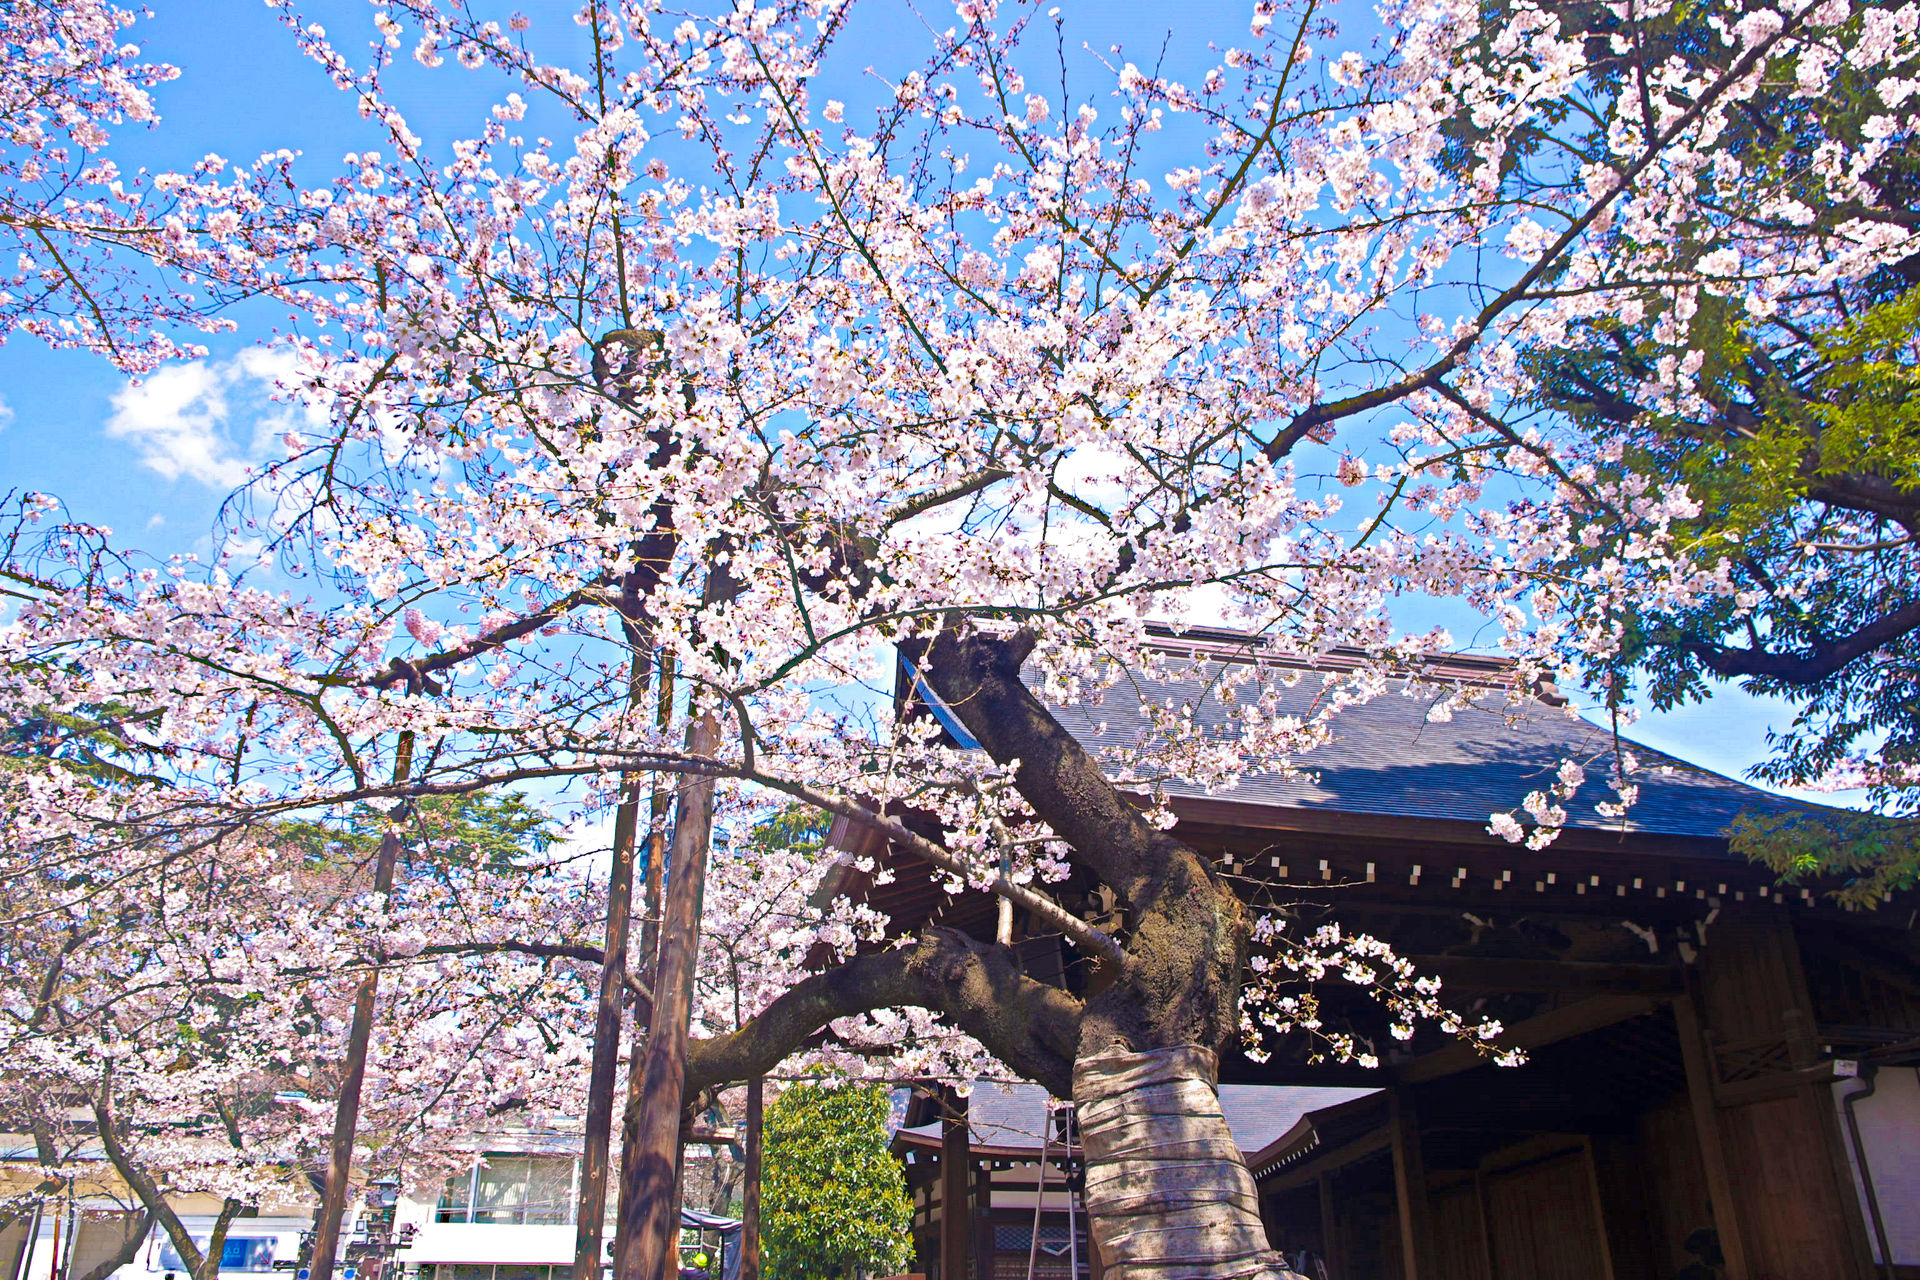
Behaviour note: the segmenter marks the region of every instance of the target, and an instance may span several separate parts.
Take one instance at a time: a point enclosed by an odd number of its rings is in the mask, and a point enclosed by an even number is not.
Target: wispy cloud
[[[15,415],[13,410],[6,400],[4,396],[0,396],[0,430],[3,430],[12,423]]]
[[[250,466],[263,458],[273,438],[298,423],[312,420],[314,410],[271,400],[278,383],[293,372],[294,355],[285,349],[252,348],[224,361],[166,366],[136,384],[130,383],[113,397],[114,412],[105,427],[109,436],[132,444],[142,464],[170,480],[186,478],[211,487],[229,488],[246,481]]]

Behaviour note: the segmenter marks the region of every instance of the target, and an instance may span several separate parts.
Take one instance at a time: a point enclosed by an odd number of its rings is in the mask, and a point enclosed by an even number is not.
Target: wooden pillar
[[[1727,1166],[1711,1072],[1702,1030],[1692,998],[1684,995],[1674,999],[1673,1010],[1687,1082],[1688,1096],[1724,1263],[1726,1280],[1749,1280],[1749,1266],[1732,1183]]]
[[[742,1215],[740,1280],[761,1280],[760,1230],[761,1210],[761,1183],[763,1159],[764,1078],[757,1075],[749,1079],[746,1105],[745,1162]]]
[[[942,1141],[940,1162],[941,1198],[941,1280],[967,1280],[971,1221],[971,1149],[966,1097],[949,1088],[942,1096]]]
[[[1390,1097],[1390,1139],[1394,1169],[1404,1280],[1431,1280],[1430,1217],[1425,1169],[1421,1149],[1417,1119],[1408,1090],[1395,1087]]]
[[[1344,1252],[1342,1248],[1336,1197],[1334,1193],[1334,1174],[1330,1171],[1320,1174],[1318,1180],[1319,1200],[1322,1229],[1322,1254],[1331,1280],[1346,1280]]]

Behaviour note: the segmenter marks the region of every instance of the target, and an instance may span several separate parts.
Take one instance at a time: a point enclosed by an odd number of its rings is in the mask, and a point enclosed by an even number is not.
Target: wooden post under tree
[[[715,789],[712,777],[685,776],[678,787],[653,996],[653,1015],[644,1059],[636,1142],[626,1153],[627,1175],[633,1180],[624,1216],[629,1237],[617,1280],[665,1280],[673,1274],[672,1254],[677,1228],[676,1178],[686,1066],[686,1049],[708,849],[710,843]],[[688,755],[711,758],[720,744],[719,724],[710,712],[693,717],[685,740]]]
[[[967,1280],[969,1264],[971,1150],[967,1098],[954,1089],[945,1089],[941,1095],[942,1139],[940,1162],[941,1191],[940,1280]]]
[[[362,978],[356,996],[342,1084],[337,1106],[322,1201],[315,1224],[313,1248],[309,1269],[312,1280],[332,1280],[351,1172],[351,1162],[379,979],[378,946],[376,941],[376,962]],[[391,892],[401,842],[397,827],[406,807],[404,800],[390,816],[376,855],[375,892],[384,895]],[[392,775],[395,785],[405,783],[410,775],[414,736],[411,730],[400,733]]]
[[[615,1083],[620,1044],[628,929],[630,919],[640,780],[630,775],[622,784],[622,799],[616,812],[603,955],[583,1142],[575,1253],[571,1280],[599,1280]]]
[[[740,1280],[760,1280],[761,1185],[763,1154],[764,1078],[756,1074],[748,1080],[745,1119],[742,1227],[740,1240],[741,1258]]]
[[[1326,1267],[1329,1280],[1346,1280],[1344,1255],[1340,1245],[1340,1225],[1332,1171],[1320,1173],[1317,1179],[1322,1236],[1321,1241],[1321,1257]]]
[[[1748,1280],[1750,1274],[1745,1241],[1728,1166],[1713,1086],[1712,1069],[1693,997],[1684,994],[1674,1000],[1672,1006],[1687,1085],[1688,1097],[1718,1240],[1723,1258],[1726,1280]]]

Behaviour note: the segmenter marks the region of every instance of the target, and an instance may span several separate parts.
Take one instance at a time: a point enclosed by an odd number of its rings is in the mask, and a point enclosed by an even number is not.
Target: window
[[[500,1154],[487,1156],[469,1172],[448,1179],[434,1217],[439,1222],[502,1224],[565,1225],[574,1221],[575,1160],[571,1157]],[[462,1277],[458,1280],[498,1280],[491,1277]],[[504,1280],[526,1280],[520,1277],[508,1277]]]

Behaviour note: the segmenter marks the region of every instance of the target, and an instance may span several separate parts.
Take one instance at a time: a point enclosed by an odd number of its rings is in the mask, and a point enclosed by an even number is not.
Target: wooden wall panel
[[[1349,1191],[1340,1196],[1336,1249],[1339,1263],[1333,1280],[1403,1280],[1398,1219],[1391,1192],[1368,1191],[1356,1194]]]
[[[1591,1170],[1585,1150],[1577,1150],[1483,1177],[1494,1280],[1612,1280],[1607,1265],[1607,1250],[1595,1208]]]
[[[1748,1207],[1743,1220],[1755,1280],[1825,1280],[1857,1274],[1856,1260],[1843,1227],[1847,1208],[1838,1197],[1826,1150],[1827,1133],[1803,1091],[1721,1110],[1729,1164],[1741,1203]]]
[[[14,1280],[21,1266],[30,1227],[35,1225],[34,1216],[30,1206],[24,1214],[0,1228],[0,1280]]]
[[[1787,1010],[1811,1014],[1792,926],[1784,909],[1730,906],[1708,931],[1699,966],[1703,983],[1701,1018],[1719,1042],[1738,1042],[1785,1034]]]
[[[1833,1280],[1871,1275],[1864,1228],[1839,1143],[1840,1136],[1824,1089],[1802,1085],[1757,1101],[1719,1107],[1717,1116],[1750,1280]],[[1709,928],[1699,964],[1700,1010],[1722,1084],[1762,1084],[1818,1062],[1820,1054],[1813,1007],[1796,933],[1785,910],[1748,904],[1731,910]]]
[[[1647,1275],[1659,1277],[1673,1276],[1700,1259],[1685,1248],[1688,1238],[1701,1229],[1716,1229],[1692,1114],[1684,1098],[1677,1098],[1642,1115],[1636,1135],[1647,1214],[1647,1235],[1653,1258]]]
[[[134,1212],[85,1210],[72,1245],[70,1258],[63,1260],[63,1271],[73,1277],[81,1277],[118,1254],[135,1230],[143,1227],[142,1215]]]
[[[1430,1262],[1435,1280],[1491,1280],[1479,1192],[1476,1182],[1469,1180],[1456,1186],[1432,1192],[1429,1196],[1431,1256]]]
[[[1594,1171],[1600,1195],[1602,1220],[1615,1276],[1622,1280],[1634,1277],[1672,1275],[1677,1269],[1657,1268],[1653,1217],[1648,1199],[1645,1175],[1645,1156],[1636,1143],[1626,1137],[1595,1137],[1592,1141]]]

